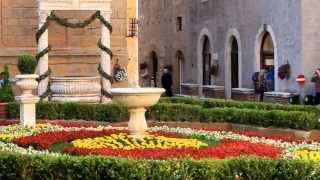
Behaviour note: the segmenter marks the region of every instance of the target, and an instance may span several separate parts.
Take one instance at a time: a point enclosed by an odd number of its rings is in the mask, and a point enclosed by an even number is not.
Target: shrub
[[[178,103],[203,106],[201,107],[206,108],[216,108],[220,107],[221,108],[226,107],[243,109],[247,109],[268,110],[273,110],[294,111],[301,111],[305,112],[316,113],[320,118],[320,110],[319,106],[296,105],[288,105],[276,104],[268,103],[254,102],[236,101],[232,100],[210,99],[201,99],[203,100],[191,98],[177,97],[173,97],[175,98],[162,98],[160,102],[171,103]]]
[[[4,70],[1,74],[3,79],[3,83],[1,87],[0,88],[0,102],[10,102],[14,101],[14,93],[12,87],[12,85],[9,79],[10,76],[7,64],[5,67],[4,65]]]
[[[31,55],[27,55],[27,54],[25,55],[20,55],[18,58],[18,65],[17,65],[19,70],[21,74],[34,74],[36,67],[37,63],[35,57]]]
[[[271,111],[263,110],[242,109],[232,108],[214,108],[212,109],[202,109],[201,114],[200,121],[205,122],[222,122],[237,123],[251,125],[256,125],[266,127],[272,126],[277,127],[297,129],[309,130],[318,128],[319,124],[318,121],[317,116],[313,113],[294,111],[289,112],[280,110],[269,110]]]
[[[147,113],[147,117],[155,120],[164,121],[180,121],[203,122],[223,122],[236,123],[250,125],[256,125],[266,127],[272,126],[276,127],[308,130],[313,129],[319,129],[320,125],[317,117],[315,113],[296,111],[270,110],[249,109],[231,108],[203,108],[197,105],[196,105],[164,103],[160,103],[148,109]],[[37,103],[37,117],[41,119],[72,119],[91,120],[109,122],[117,122],[125,120],[128,120],[129,115],[127,109],[122,106],[114,104],[86,104],[68,103],[46,102]],[[10,118],[15,118],[19,117],[19,105],[16,103],[10,103],[8,109]]]
[[[196,161],[191,159],[169,160],[157,161],[159,160],[134,160],[112,157],[107,157],[89,156],[85,157],[67,156],[57,157],[41,155],[37,156],[33,155],[22,155],[11,153],[0,153],[0,178],[3,179],[111,179],[137,179],[141,180],[152,179],[188,179],[192,180],[205,179],[214,179],[221,180],[230,179],[234,180],[237,175],[242,179],[306,179],[320,179],[320,167],[319,163],[309,162],[296,160],[270,159],[266,158],[244,157],[221,160],[204,160]]]
[[[70,103],[48,102],[41,102],[36,105],[37,118],[42,119],[49,119],[53,120],[58,119],[64,119],[68,120],[73,119],[89,120],[109,122],[117,122],[127,120],[129,116],[126,108],[120,105],[112,104],[90,104]],[[19,103],[10,103],[8,107],[9,113],[9,118],[19,118]]]

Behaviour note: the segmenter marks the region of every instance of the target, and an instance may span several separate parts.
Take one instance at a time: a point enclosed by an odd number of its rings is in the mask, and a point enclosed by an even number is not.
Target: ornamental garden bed
[[[35,179],[43,177],[50,179],[68,178],[73,179],[161,179],[204,179],[275,179],[290,179],[290,177],[298,177],[303,180],[307,177],[320,178],[319,170],[320,166],[320,141],[306,141],[302,138],[286,134],[268,134],[255,131],[227,131],[223,126],[200,128],[191,124],[187,127],[151,126],[143,139],[134,139],[129,137],[126,127],[104,125],[98,122],[72,121],[39,121],[36,128],[20,128],[17,121],[0,121],[0,163],[1,179],[20,178],[27,178]],[[262,171],[263,167],[268,169]]]

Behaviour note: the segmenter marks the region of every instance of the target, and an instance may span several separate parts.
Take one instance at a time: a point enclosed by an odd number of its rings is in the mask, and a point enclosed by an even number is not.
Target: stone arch
[[[173,88],[174,92],[178,93],[179,95],[181,92],[181,84],[183,81],[183,75],[184,69],[185,57],[184,53],[180,50],[177,50],[175,53],[174,61],[172,63],[173,84]]]
[[[238,30],[234,28],[233,28],[229,30],[226,37],[225,52],[225,94],[226,98],[230,99],[232,94],[231,75],[231,57],[232,43],[234,38],[237,41],[238,45],[238,55],[239,67],[238,65],[239,71],[239,76],[238,74],[239,80],[239,87],[242,87],[242,47],[241,43],[240,34]]]
[[[265,34],[268,33],[271,37],[273,45],[274,51],[274,68],[275,76],[274,74],[275,80],[275,91],[278,91],[279,89],[277,74],[279,64],[278,63],[278,53],[276,37],[275,33],[270,25],[267,25],[265,24],[261,26],[256,36],[255,47],[255,71],[260,71],[261,63],[261,48]]]
[[[210,45],[209,50],[211,54],[211,57],[214,53],[213,44],[213,38],[210,31],[206,28],[203,28],[200,32],[199,37],[198,35],[197,50],[197,65],[198,77],[197,81],[200,86],[199,91],[199,95],[202,96],[203,76],[203,53],[204,47],[203,45],[206,38],[208,38],[209,42]]]
[[[159,87],[160,83],[161,69],[163,68],[164,64],[163,65],[165,55],[165,51],[163,46],[162,46],[160,42],[156,42],[155,40],[151,40],[150,43],[150,45],[140,54],[141,58],[139,60],[139,64],[146,63],[148,66],[148,78],[146,78],[143,82],[144,86],[149,86],[151,85],[152,73],[152,53],[155,52],[157,56],[158,62],[157,82],[156,83]]]

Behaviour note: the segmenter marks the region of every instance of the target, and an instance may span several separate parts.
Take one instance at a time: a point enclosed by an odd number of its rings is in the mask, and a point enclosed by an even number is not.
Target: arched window
[[[231,51],[231,80],[232,88],[239,88],[239,55],[238,50],[239,52],[238,43],[235,37],[232,38]]]
[[[156,53],[157,52],[152,51],[154,52],[151,52],[151,76],[152,74],[151,81],[151,86],[153,87],[157,87],[158,77],[158,57]]]
[[[184,61],[184,56],[183,52],[179,50],[179,51],[176,52],[176,59],[173,66],[174,69],[173,70],[174,87],[173,87],[175,92],[179,94],[181,89],[182,73],[182,64]]]
[[[265,78],[266,76],[264,87],[265,87],[265,91],[274,91],[275,89],[275,71],[274,73],[275,65],[274,48],[274,44],[271,35],[267,32],[266,31],[262,39],[261,50],[261,60],[260,67],[266,74]]]
[[[261,67],[259,68],[268,70],[270,68],[274,68],[274,48],[273,41],[269,33],[267,32],[266,32],[263,37],[261,47],[261,64],[260,62]]]
[[[203,60],[203,85],[211,85],[211,61],[210,42],[208,36],[206,36],[204,37],[203,46],[202,58]]]

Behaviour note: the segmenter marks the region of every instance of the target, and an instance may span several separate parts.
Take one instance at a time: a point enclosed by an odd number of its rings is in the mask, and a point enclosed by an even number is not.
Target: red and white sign
[[[305,85],[306,79],[304,75],[303,74],[299,74],[296,79],[296,82],[300,85],[302,86]]]

